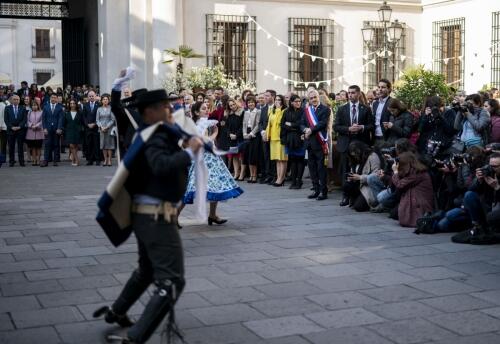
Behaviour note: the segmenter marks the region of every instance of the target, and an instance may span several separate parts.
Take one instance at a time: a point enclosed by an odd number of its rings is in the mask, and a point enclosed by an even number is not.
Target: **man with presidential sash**
[[[302,122],[301,129],[304,135],[308,157],[308,166],[314,189],[312,194],[307,197],[310,199],[323,200],[327,199],[327,187],[326,160],[328,156],[328,138],[327,129],[330,113],[329,109],[324,105],[320,104],[319,93],[315,90],[311,90],[308,94],[309,102],[305,109],[304,117]]]

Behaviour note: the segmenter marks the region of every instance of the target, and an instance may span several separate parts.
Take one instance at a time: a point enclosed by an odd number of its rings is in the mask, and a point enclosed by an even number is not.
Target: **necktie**
[[[16,120],[17,118],[17,112],[18,114],[17,106],[14,106],[14,116]]]
[[[358,118],[357,120],[357,115],[356,106],[354,103],[352,106],[352,123],[350,124],[354,124],[356,123],[357,125]]]
[[[53,103],[51,106],[51,112],[54,113],[54,109],[55,107]]]
[[[94,107],[94,103],[90,103],[91,112],[92,112]]]

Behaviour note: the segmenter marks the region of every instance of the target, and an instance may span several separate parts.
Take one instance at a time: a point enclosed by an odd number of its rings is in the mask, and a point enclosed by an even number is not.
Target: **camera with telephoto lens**
[[[453,161],[454,164],[471,164],[472,160],[472,156],[471,155],[467,153],[462,153],[464,154],[454,154],[452,155],[450,160]]]
[[[396,147],[390,147],[388,148],[381,148],[380,151],[382,155],[388,155],[392,157],[392,158],[396,157]]]
[[[437,155],[439,152],[443,142],[434,140],[429,140],[427,143],[427,154],[428,154],[433,157],[437,156]]]
[[[495,173],[494,169],[489,164],[480,168],[480,170],[485,178],[487,176],[491,177],[494,177]]]
[[[486,149],[490,149],[492,151],[500,151],[500,143],[491,143],[485,146]],[[489,153],[488,151],[487,153]]]
[[[464,113],[469,111],[469,107],[468,109],[467,105],[462,105],[458,102],[457,101],[453,101],[451,104],[452,109],[456,111],[457,112]]]
[[[435,159],[434,158],[432,165],[432,167],[437,168],[448,168],[449,170],[453,170],[453,164],[452,159],[446,159],[442,161]]]

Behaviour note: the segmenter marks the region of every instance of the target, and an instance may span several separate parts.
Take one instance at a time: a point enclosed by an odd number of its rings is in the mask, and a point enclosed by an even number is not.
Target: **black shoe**
[[[102,316],[103,315],[105,315],[104,319],[107,323],[111,324],[115,323],[124,328],[133,326],[134,322],[125,314],[126,315],[119,315],[114,312],[109,306],[103,306],[95,311],[93,314],[93,318],[98,318]]]
[[[307,199],[316,199],[320,194],[319,192],[315,192],[313,193],[307,197],[309,198]]]
[[[282,183],[277,183],[275,181],[272,185],[276,187],[279,187],[284,186],[285,182],[284,180]]]
[[[99,162],[98,160],[95,164],[96,166],[100,166],[101,164],[100,160]]]
[[[92,161],[88,161],[86,164],[86,166],[90,166],[94,164],[94,162]]]
[[[208,217],[208,225],[210,225],[210,226],[214,223],[219,225],[223,224],[227,222],[227,219],[214,218]]]
[[[329,197],[325,194],[322,194],[320,195],[315,199],[319,201],[324,200],[325,200]]]
[[[348,198],[343,198],[339,205],[342,207],[347,206],[351,203],[350,202]]]
[[[24,162],[20,162],[20,166],[23,167],[25,167],[25,163]]]
[[[55,162],[54,161],[53,166],[58,166],[58,164],[59,163]]]
[[[289,189],[297,189],[297,185],[296,182],[294,182],[290,185]]]
[[[261,184],[266,184],[266,180],[264,179],[259,179],[258,183]]]
[[[265,183],[269,183],[267,184],[273,183],[274,179],[273,177],[269,177],[265,179]]]
[[[9,167],[13,167],[15,164],[16,163],[9,163]]]
[[[303,184],[303,182],[302,181],[298,181],[296,184],[296,189],[301,189]]]
[[[271,185],[275,184],[276,180],[274,179],[272,179],[266,182],[267,185]]]

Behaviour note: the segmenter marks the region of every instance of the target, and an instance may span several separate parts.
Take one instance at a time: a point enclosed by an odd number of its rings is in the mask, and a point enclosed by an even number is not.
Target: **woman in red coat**
[[[427,171],[427,167],[420,162],[415,154],[410,152],[406,152],[399,155],[399,163],[393,165],[394,174],[392,179],[393,183],[397,190],[401,195],[398,211],[399,222],[401,226],[408,227],[416,227],[416,222],[418,218],[422,217],[424,213],[433,211],[433,190],[431,178]]]

